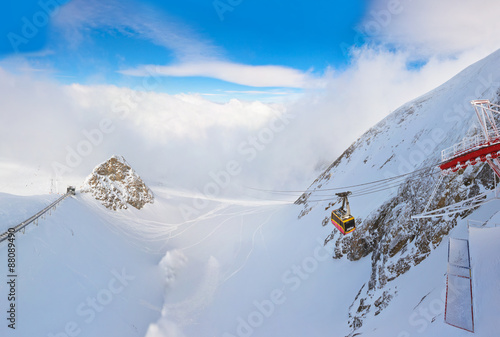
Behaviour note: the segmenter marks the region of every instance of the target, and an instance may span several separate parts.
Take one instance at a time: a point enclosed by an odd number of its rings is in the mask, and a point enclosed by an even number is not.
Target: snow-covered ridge
[[[397,180],[372,186],[352,187],[351,209],[357,220],[357,230],[351,235],[343,237],[335,230],[326,238],[325,243],[332,241],[335,246],[334,258],[347,258],[354,261],[371,255],[372,273],[355,298],[349,310],[350,326],[354,331],[362,326],[364,319],[371,315],[378,315],[397,294],[393,281],[427,258],[441,243],[444,237],[456,226],[459,219],[467,214],[457,214],[441,219],[411,220],[411,215],[422,212],[438,177],[439,171],[436,167],[441,159],[441,150],[453,145],[465,137],[477,134],[474,111],[469,101],[476,99],[488,99],[496,104],[500,99],[500,52],[498,51],[469,67],[438,88],[402,106],[369,130],[354,143],[318,177],[296,203],[305,205],[299,216],[303,217],[312,212],[324,211],[323,225],[330,225],[329,214],[335,202],[314,200],[325,199],[326,189],[330,189],[386,179],[419,170],[415,173]],[[471,167],[445,179],[432,204],[431,209],[454,203],[493,188],[493,175],[487,165],[482,164]]]
[[[140,210],[145,204],[154,202],[154,197],[152,192],[122,156],[112,156],[109,160],[99,165],[93,170],[92,174],[87,177],[82,188],[82,192],[90,193],[106,207],[113,210],[122,209],[126,209],[130,205]]]

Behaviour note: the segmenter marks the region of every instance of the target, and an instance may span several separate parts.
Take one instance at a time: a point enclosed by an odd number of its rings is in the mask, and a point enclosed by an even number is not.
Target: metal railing
[[[442,162],[447,161],[457,156],[471,151],[475,149],[490,145],[493,143],[498,143],[500,140],[498,136],[494,130],[489,130],[488,135],[491,140],[486,140],[482,134],[464,138],[461,142],[457,143],[450,147],[442,150],[441,156]]]
[[[23,229],[27,226],[32,223],[55,207],[63,200],[67,197],[73,194],[74,193],[68,192],[62,196],[39,212],[14,227],[10,227],[14,229],[14,232],[18,232]],[[1,234],[0,235],[0,243],[8,238],[9,233],[12,233],[12,231],[7,231]]]

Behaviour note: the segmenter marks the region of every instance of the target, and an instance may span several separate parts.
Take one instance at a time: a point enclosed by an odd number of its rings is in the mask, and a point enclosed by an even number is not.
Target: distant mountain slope
[[[358,260],[371,254],[372,266],[371,276],[359,291],[350,308],[349,323],[353,331],[359,328],[367,315],[378,315],[398,292],[390,282],[424,260],[457,223],[457,219],[466,214],[458,214],[441,219],[423,220],[411,220],[411,215],[422,212],[439,175],[439,170],[434,167],[440,162],[441,150],[453,145],[464,137],[478,133],[475,114],[470,101],[476,99],[487,99],[498,104],[500,97],[500,50],[472,65],[436,89],[402,106],[369,130],[353,144],[322,173],[295,203],[304,205],[299,217],[304,217],[317,206],[325,209],[324,225],[330,226],[329,215],[335,200],[334,193],[339,192],[346,186],[352,190],[351,207],[353,213],[357,218],[357,229],[353,234],[343,237],[334,229],[324,242],[334,242],[335,248],[334,258],[339,259],[345,256],[350,260]],[[493,174],[487,165],[479,164],[445,179],[430,208],[451,204],[493,188]],[[380,180],[401,175],[400,179],[383,181],[372,185],[351,186]],[[417,170],[414,174],[407,174]]]

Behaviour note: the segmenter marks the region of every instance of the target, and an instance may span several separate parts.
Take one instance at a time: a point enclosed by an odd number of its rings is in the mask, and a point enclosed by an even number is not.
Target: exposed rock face
[[[352,329],[356,330],[369,314],[377,315],[388,306],[393,297],[397,295],[398,290],[390,283],[427,258],[457,224],[457,220],[466,216],[473,211],[466,211],[437,219],[411,220],[411,215],[416,214],[425,207],[425,197],[431,194],[434,184],[431,174],[418,178],[418,180],[406,180],[399,189],[396,196],[387,201],[367,218],[360,220],[360,228],[349,236],[342,236],[335,231],[324,241],[335,241],[334,258],[338,259],[344,256],[353,262],[371,254],[372,267],[371,276],[366,285],[364,293],[353,301],[352,307],[349,312],[349,322]],[[493,179],[491,170],[488,166],[483,164],[460,172],[455,176],[448,177],[443,184],[450,190],[438,193],[438,199],[433,201],[431,210],[437,208],[439,204],[448,205],[474,196],[493,187]]]
[[[83,187],[82,192],[90,193],[106,207],[113,210],[122,209],[128,209],[128,204],[140,210],[147,203],[154,203],[154,197],[152,192],[126,161],[122,156],[114,156],[105,162],[97,166],[93,171],[86,179]]]

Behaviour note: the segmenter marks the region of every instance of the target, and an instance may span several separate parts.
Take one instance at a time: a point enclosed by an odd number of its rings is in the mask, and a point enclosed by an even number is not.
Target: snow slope
[[[470,228],[470,238],[473,280],[474,312],[476,332],[479,335],[487,335],[488,332],[496,331],[497,334],[500,326],[498,320],[498,303],[500,303],[500,289],[498,283],[500,276],[500,250],[499,246],[500,234],[500,227],[475,228]],[[500,222],[495,223],[494,220],[490,222],[490,226],[499,224]],[[498,222],[500,218],[497,214],[496,218]]]
[[[161,289],[160,275],[156,268],[157,261],[156,257],[131,244],[130,240],[110,226],[105,212],[96,209],[95,201],[80,196],[68,198],[49,216],[37,226],[27,226],[26,234],[18,233],[15,242],[17,249],[16,259],[17,271],[17,325],[14,331],[0,324],[0,336],[65,336],[60,334],[66,330],[78,336],[136,336],[147,327],[148,323],[158,317],[162,299],[154,295]],[[2,195],[1,213],[4,218],[15,219],[15,224],[26,217],[26,210],[41,209],[42,200],[52,199],[52,196],[36,197],[18,197],[10,195]],[[0,247],[3,267],[0,307],[7,308],[6,270],[7,262],[7,247],[4,241]]]
[[[125,210],[110,212],[88,195],[80,194],[64,201],[52,215],[41,221],[39,226],[29,226],[25,234],[18,234],[16,241],[18,249],[18,321],[15,333],[1,324],[2,336],[56,336],[68,329],[80,336],[154,336],[156,331],[165,331],[161,336],[172,336],[174,331],[181,331],[179,335],[198,336],[238,334],[239,317],[248,321],[260,303],[266,308],[266,301],[275,300],[274,308],[268,310],[262,324],[252,328],[257,335],[295,334],[304,335],[311,331],[323,335],[340,327],[339,322],[328,320],[331,315],[342,317],[342,304],[346,305],[359,286],[356,282],[347,286],[326,302],[316,295],[318,290],[331,290],[331,251],[323,247],[323,237],[328,232],[313,233],[296,218],[297,206],[255,203],[211,201],[201,217],[193,221],[182,222],[180,212],[171,205],[192,201],[187,197],[171,196],[170,192],[155,188],[156,202],[140,210]],[[350,272],[354,278],[362,280],[367,276],[367,263],[353,266],[345,260],[337,266],[336,273]],[[2,203],[2,212],[12,217],[19,217],[15,209],[10,208],[8,203]],[[310,311],[311,298],[321,311]],[[37,198],[23,197],[27,203],[36,204]],[[296,316],[297,324],[286,326],[292,316]],[[127,279],[122,287],[117,272]],[[6,257],[6,246],[2,245],[0,254]],[[20,197],[5,195],[6,199],[16,200]],[[2,297],[1,307],[7,307],[6,299]],[[121,288],[115,295],[114,288]],[[313,321],[315,328],[308,326]]]
[[[140,211],[122,210],[118,212],[110,212],[88,195],[78,195],[67,200],[37,227],[29,226],[26,235],[19,234],[17,240],[19,249],[18,328],[14,333],[0,325],[2,336],[51,336],[63,332],[69,322],[75,322],[80,336],[345,336],[351,332],[348,326],[348,307],[371,273],[371,262],[368,258],[355,262],[331,259],[333,245],[322,246],[329,229],[318,225],[322,215],[311,215],[311,219],[296,219],[300,206],[219,201],[212,201],[200,218],[186,223],[173,205],[192,201],[187,196],[172,196],[171,191],[153,188],[157,201]],[[366,320],[359,332],[371,336],[464,336],[469,334],[443,323],[443,299],[447,258],[447,245],[440,245],[426,260],[394,281],[399,293],[387,308],[374,318]],[[497,322],[491,319],[497,311],[492,301],[477,312],[477,335],[484,336],[498,328]],[[486,220],[499,209],[500,201],[483,207],[475,219]],[[476,305],[496,283],[490,280],[490,288],[483,288],[476,278],[474,284]],[[449,235],[462,238],[468,234],[465,219]],[[473,239],[471,246],[474,278],[479,276]],[[130,279],[125,286],[113,281],[122,272]],[[111,297],[108,304],[107,292],[116,287],[123,288]],[[101,313],[87,303],[95,297]],[[7,301],[2,297],[1,307],[5,307]],[[5,245],[0,252],[5,257]],[[489,262],[483,270],[492,266]]]

